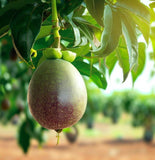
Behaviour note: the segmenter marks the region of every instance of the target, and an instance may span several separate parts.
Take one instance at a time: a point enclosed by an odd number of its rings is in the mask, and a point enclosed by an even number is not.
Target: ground
[[[50,160],[108,160],[155,160],[155,141],[148,143],[143,142],[141,138],[142,136],[142,129],[134,129],[130,126],[118,125],[112,125],[107,124],[99,123],[95,125],[95,130],[85,130],[84,126],[80,127],[80,133],[77,142],[73,144],[70,144],[62,133],[60,136],[60,144],[56,146],[56,134],[54,131],[50,131],[46,134],[48,138],[46,143],[44,144],[42,148],[39,148],[37,142],[34,140],[32,141],[31,146],[27,155],[24,155],[21,149],[17,144],[16,139],[16,128],[8,126],[6,127],[0,126],[0,160],[45,160],[43,159]]]
[[[67,142],[63,141],[62,143],[57,146],[53,143],[49,143],[45,145],[42,149],[38,149],[37,145],[33,144],[30,149],[28,154],[25,156],[17,145],[16,142],[15,138],[11,137],[7,137],[5,136],[0,141],[0,159],[3,160],[44,160],[42,159],[51,160],[103,160],[101,159],[108,160],[154,160],[155,154],[155,144],[148,145],[140,141],[128,141],[122,142],[110,140],[108,141],[100,140],[102,141],[95,141],[91,140],[87,141],[79,141],[75,144],[71,145]]]

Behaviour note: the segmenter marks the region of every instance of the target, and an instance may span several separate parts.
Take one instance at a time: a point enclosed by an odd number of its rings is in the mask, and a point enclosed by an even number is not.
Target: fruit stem
[[[57,133],[57,137],[56,135],[57,139],[57,144],[56,145],[60,144],[59,143],[60,138],[60,134],[62,131],[62,129],[59,129],[55,130]]]
[[[60,30],[58,17],[57,13],[57,9],[56,0],[51,0],[51,2],[52,8],[51,6],[52,10],[52,28],[54,36],[54,44],[53,42],[52,47],[56,48],[60,48],[60,37],[59,30]]]
[[[60,144],[59,143],[60,137],[60,133],[57,133],[57,141],[56,145]]]

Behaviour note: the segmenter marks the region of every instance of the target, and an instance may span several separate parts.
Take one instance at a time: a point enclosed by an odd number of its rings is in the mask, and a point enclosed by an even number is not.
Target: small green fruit
[[[76,53],[75,53],[71,51],[62,51],[62,58],[67,61],[69,62],[73,62],[74,61],[76,57]]]
[[[59,48],[45,48],[47,49],[43,50],[43,55],[48,59],[60,59],[62,56],[61,49]]]

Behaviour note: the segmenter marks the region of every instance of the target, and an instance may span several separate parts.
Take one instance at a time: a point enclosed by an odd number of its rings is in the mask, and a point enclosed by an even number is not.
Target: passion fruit
[[[12,48],[10,52],[10,60],[15,61],[17,60],[18,56],[14,48]]]
[[[78,128],[75,126],[73,126],[69,129],[72,129],[70,131],[65,133],[65,135],[67,139],[70,143],[72,143],[76,142],[76,141],[78,137],[79,131],[78,133]]]
[[[4,98],[1,103],[1,109],[5,111],[9,109],[11,105],[10,106],[10,101],[6,98]]]
[[[71,63],[61,59],[48,59],[43,62],[40,65],[36,70],[33,75],[30,82],[28,92],[28,104],[31,112],[33,116],[39,124],[45,128],[49,129],[60,130],[71,126],[78,122],[81,118],[85,112],[87,100],[87,93],[84,81],[78,70],[74,67]]]

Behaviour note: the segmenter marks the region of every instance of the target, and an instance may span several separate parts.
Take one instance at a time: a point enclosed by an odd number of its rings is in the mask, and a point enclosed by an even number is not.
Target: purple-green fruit
[[[1,105],[1,109],[5,111],[9,109],[11,105],[10,106],[10,101],[6,98],[2,100]]]
[[[73,125],[80,120],[84,113],[86,108],[87,98],[87,93],[86,89],[85,84],[82,77],[79,72],[71,63],[61,59],[47,59],[37,68],[32,77],[29,85],[28,94],[28,104],[31,112],[33,116],[44,128],[57,130],[69,127]]]
[[[65,133],[65,135],[67,139],[70,143],[72,143],[76,142],[76,141],[78,137],[78,133],[79,133],[77,128],[78,127],[74,126],[70,128],[72,130],[70,131]]]
[[[18,56],[14,48],[12,48],[10,52],[10,58],[12,61],[16,61],[18,57]]]

